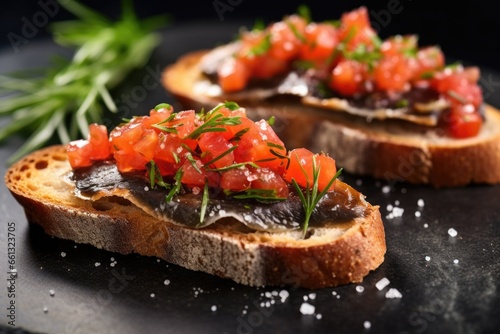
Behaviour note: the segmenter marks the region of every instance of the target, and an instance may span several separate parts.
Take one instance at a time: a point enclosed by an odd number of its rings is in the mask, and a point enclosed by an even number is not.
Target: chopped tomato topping
[[[206,186],[219,189],[230,196],[235,193],[241,196],[266,200],[280,200],[288,197],[290,184],[292,176],[304,189],[308,187],[302,168],[306,169],[309,182],[313,182],[312,159],[313,155],[320,171],[316,180],[319,190],[324,189],[336,172],[335,161],[324,155],[315,155],[304,149],[298,149],[288,152],[280,138],[275,133],[268,121],[262,120],[255,122],[246,117],[246,111],[232,102],[227,102],[206,113],[195,113],[192,109],[175,113],[170,106],[153,109],[148,116],[135,117],[127,123],[121,124],[113,129],[108,137],[106,127],[95,124],[91,124],[89,140],[72,141],[67,147],[68,160],[73,168],[89,166],[95,161],[114,159],[119,172],[144,172],[145,178],[154,174],[165,178],[172,188],[182,186],[197,194]],[[297,160],[299,156],[307,162],[300,168]]]
[[[480,74],[477,67],[454,69],[447,68],[444,54],[438,46],[429,46],[419,47],[417,35],[394,35],[382,40],[371,25],[367,8],[363,6],[343,14],[337,24],[309,22],[297,15],[286,16],[283,20],[270,24],[262,30],[255,30],[242,32],[234,54],[222,61],[218,69],[218,78],[221,89],[226,92],[235,92],[243,89],[254,80],[265,80],[280,76],[292,70],[320,82],[318,92],[326,90],[325,95],[370,99],[370,95],[397,97],[406,93],[413,88],[433,89],[454,108],[460,105],[472,104],[479,117],[479,107],[483,102],[483,96],[478,82]],[[446,131],[451,135],[454,131]]]

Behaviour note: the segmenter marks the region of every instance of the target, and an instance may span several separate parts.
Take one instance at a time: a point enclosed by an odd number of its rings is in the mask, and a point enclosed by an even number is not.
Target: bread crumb
[[[315,310],[315,306],[312,305],[308,303],[305,302],[301,304],[300,311],[303,315],[310,315],[314,314]]]
[[[396,289],[394,288],[390,288],[387,292],[385,296],[387,298],[393,299],[394,298],[402,298],[402,294]]]
[[[384,277],[375,284],[376,288],[380,291],[386,287],[391,282],[385,277]]]
[[[357,287],[356,285],[356,290],[359,294],[360,293],[364,291],[364,287],[359,285]]]
[[[423,199],[418,199],[417,204],[419,207],[424,207],[425,205],[425,203]]]
[[[456,237],[458,233],[454,228],[451,228],[448,230],[448,234],[452,237]]]
[[[363,325],[365,329],[369,329],[371,328],[371,324],[370,321],[364,321]]]

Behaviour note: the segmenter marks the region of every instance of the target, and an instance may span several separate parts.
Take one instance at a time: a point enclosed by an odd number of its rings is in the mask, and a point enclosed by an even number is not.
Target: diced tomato
[[[453,107],[450,111],[444,112],[440,120],[440,126],[444,128],[447,131],[448,135],[454,138],[461,139],[472,137],[476,136],[480,131],[483,121],[480,115],[475,111],[474,106],[470,105],[461,105]]]
[[[92,162],[91,158],[92,150],[91,146],[88,140],[82,140],[77,140],[70,142],[67,146],[67,154],[70,165],[74,169],[81,167],[90,166]]]
[[[381,59],[374,70],[374,81],[377,89],[384,91],[402,91],[410,87],[408,82],[412,75],[412,71],[408,64],[407,58],[400,54],[401,55],[396,55],[386,58]]]
[[[432,87],[442,94],[446,96],[450,103],[454,104],[471,104],[478,108],[483,101],[482,92],[478,85],[470,81],[472,79],[477,75],[477,72],[473,70],[469,72],[459,69],[455,70],[447,69],[434,75],[430,82]]]
[[[136,152],[140,154],[148,161],[152,160],[154,158],[157,145],[158,145],[158,135],[155,130],[151,129],[147,129],[143,132],[143,136],[134,144],[133,148]]]
[[[314,154],[310,151],[304,148],[300,148],[289,151],[290,163],[289,167],[283,176],[286,181],[291,183],[293,178],[297,183],[298,185],[304,188],[308,186],[312,188],[314,179],[313,176],[313,156],[316,162],[316,168],[320,168],[320,172],[318,176],[318,187],[319,191],[324,190],[337,171],[336,168],[335,160],[328,156],[320,154]],[[333,191],[334,184],[328,189]]]
[[[155,149],[155,160],[159,160],[174,164],[179,163],[183,163],[187,154],[194,150],[197,146],[197,142],[193,140],[187,139],[180,139],[177,135],[170,133],[161,133],[159,136],[156,148]]]
[[[129,151],[133,150],[133,145],[141,138],[144,131],[144,126],[138,119],[134,119],[126,124],[122,126],[117,127],[111,131],[110,135],[110,139],[112,146],[113,150],[122,150]]]
[[[397,55],[405,54],[408,56],[412,56],[417,53],[418,47],[418,40],[416,35],[396,35],[384,40],[380,47],[380,51],[384,57],[389,57]]]
[[[151,128],[152,125],[160,123],[165,120],[171,115],[173,111],[173,107],[169,105],[165,104],[165,106],[157,109],[152,109],[151,108],[149,117],[144,117],[143,123],[146,129],[147,128]],[[160,129],[155,131],[160,132]]]
[[[259,168],[252,173],[251,189],[275,190],[274,197],[287,198],[289,194],[289,190],[287,184],[279,174],[272,170],[265,168]]]
[[[293,15],[286,18],[285,20],[278,22],[272,24],[269,29],[271,46],[269,52],[270,57],[278,60],[285,61],[291,60],[297,56],[300,50],[301,45],[304,38],[304,31],[306,24],[305,20],[299,16]]]
[[[285,170],[287,163],[286,154],[286,150],[283,143],[276,134],[270,125],[264,120],[255,123],[249,124],[249,131],[244,134],[239,142],[237,143],[238,147],[234,152],[235,161],[239,163],[248,162],[254,162],[261,167],[265,168],[269,168],[277,172],[281,173]]]
[[[346,50],[351,51],[362,44],[366,46],[373,46],[375,38],[377,37],[375,30],[371,27],[367,10],[364,6],[355,10],[345,13],[341,17],[341,25],[339,31],[339,38],[340,42],[344,43]]]
[[[415,67],[414,72],[412,76],[414,80],[424,79],[430,76],[431,78],[434,72],[443,68],[445,64],[445,60],[444,55],[440,48],[436,46],[426,47],[418,50],[416,56]]]
[[[226,92],[232,92],[237,91],[242,89],[246,86],[250,76],[250,69],[248,65],[244,63],[241,59],[233,57],[227,57],[223,62],[221,66],[219,66],[217,70],[218,82],[222,90]]]
[[[212,163],[209,167],[214,168],[221,168],[229,166],[234,163],[234,154],[230,150],[233,146],[229,141],[222,136],[220,136],[218,132],[208,132],[201,135],[198,141],[199,147],[202,153],[202,160],[205,164],[215,159],[218,159]]]
[[[108,136],[107,128],[103,125],[99,125],[94,123],[89,125],[89,143],[91,148],[91,152],[90,159],[95,160],[105,160],[111,156],[110,144]]]
[[[149,161],[144,156],[137,152],[133,150],[116,150],[113,155],[117,166],[119,171],[124,172],[136,171],[145,170],[146,166]]]
[[[175,128],[177,132],[177,136],[180,138],[184,138],[190,134],[194,130],[197,125],[195,122],[196,118],[195,111],[193,110],[180,111],[182,112],[177,113],[173,120],[165,124],[168,127]]]
[[[321,67],[329,58],[333,53],[335,48],[338,44],[337,30],[333,25],[324,23],[310,23],[305,27],[304,36],[305,40],[300,51],[300,58],[307,61],[313,61],[316,67]]]
[[[181,167],[183,174],[181,181],[182,183],[191,188],[196,187],[203,188],[207,180],[210,187],[219,187],[220,179],[219,173],[215,172],[208,172],[203,167],[203,163],[199,159],[191,158],[195,161],[186,160]]]
[[[240,168],[236,168],[230,169],[221,173],[220,187],[223,189],[238,192],[236,191],[241,191],[249,189],[251,184],[251,172],[245,166]]]
[[[289,63],[282,60],[271,57],[271,56],[264,55],[255,58],[254,68],[252,68],[252,74],[255,78],[264,79],[268,79],[287,71],[289,67]]]
[[[358,62],[353,60],[343,59],[336,65],[332,72],[331,78],[329,84],[330,88],[342,95],[347,96],[352,96],[362,91],[362,83],[363,82],[366,70],[364,65]]]

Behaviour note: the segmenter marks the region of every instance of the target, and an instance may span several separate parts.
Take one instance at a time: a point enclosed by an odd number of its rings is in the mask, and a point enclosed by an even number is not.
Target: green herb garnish
[[[201,134],[209,132],[224,132],[227,130],[223,126],[240,125],[241,121],[239,116],[231,117],[226,117],[222,114],[217,114],[210,118],[191,132],[186,138],[191,139],[197,139]]]
[[[164,181],[162,177],[159,169],[155,162],[152,159],[148,164],[148,172],[150,181],[150,185],[151,189],[155,188],[156,184],[157,185],[164,188],[170,188],[170,185]]]
[[[0,77],[0,88],[6,96],[0,102],[0,116],[10,116],[10,122],[0,130],[0,142],[13,134],[20,134],[30,136],[7,162],[11,163],[28,153],[43,146],[57,135],[60,142],[67,144],[70,140],[88,136],[89,122],[102,123],[102,115],[105,110],[116,112],[117,108],[110,93],[132,70],[145,65],[153,50],[160,43],[160,36],[152,31],[168,22],[165,16],[139,20],[134,13],[131,1],[123,1],[123,12],[121,18],[114,22],[95,11],[73,0],[60,1],[60,5],[77,17],[74,21],[57,22],[51,25],[51,31],[56,42],[62,46],[75,48],[74,55],[69,61],[54,63],[51,68],[43,72],[35,70],[23,74],[15,73]]]
[[[249,50],[248,55],[249,56],[257,56],[262,55],[269,51],[272,45],[271,42],[271,34],[267,32],[261,42]]]
[[[310,181],[306,172],[299,161],[299,164],[301,167],[303,173],[306,177],[306,186],[304,190],[302,189],[292,177],[292,183],[301,201],[303,208],[305,212],[305,218],[303,224],[303,238],[305,238],[311,216],[317,205],[321,199],[328,191],[331,186],[341,173],[342,172],[342,168],[338,170],[334,176],[323,190],[323,191],[318,194],[318,183],[320,171],[320,166],[317,166],[315,156],[313,156],[312,164],[313,170],[313,174],[312,187]],[[296,159],[299,158],[295,155]]]
[[[302,17],[307,23],[311,22],[312,19],[311,12],[308,6],[303,4],[299,6],[297,10],[298,15]]]
[[[236,199],[254,199],[261,202],[283,201],[288,199],[285,197],[278,197],[275,189],[249,189],[231,196]],[[231,195],[230,193],[226,193],[226,195]]]
[[[178,194],[182,188],[182,184],[181,182],[183,175],[183,171],[180,167],[180,169],[178,169],[174,177],[175,182],[174,183],[172,188],[169,192],[165,198],[166,203],[167,202],[170,202],[176,194]]]
[[[203,193],[201,206],[200,215],[200,224],[202,224],[204,220],[209,199],[209,191],[208,180],[205,180],[204,190]]]
[[[228,154],[232,152],[238,148],[237,144],[236,146],[233,146],[222,153],[211,160],[204,164],[205,166],[209,166],[217,161],[221,159]]]

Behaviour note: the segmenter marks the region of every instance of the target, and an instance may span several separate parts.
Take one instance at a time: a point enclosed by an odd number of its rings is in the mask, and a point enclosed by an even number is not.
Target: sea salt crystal
[[[310,293],[309,296],[310,299],[313,300],[316,298],[316,293]]]
[[[144,189],[145,192],[149,191],[149,187],[147,186],[145,186]]]
[[[423,226],[424,228],[428,228],[428,224],[426,222]]]
[[[217,306],[216,305],[212,305],[211,307],[211,311],[214,312],[217,310]]]
[[[380,291],[386,287],[391,282],[385,277],[384,277],[375,284],[376,288]]]
[[[317,314],[316,317],[318,320],[322,318],[322,314]]]
[[[394,288],[390,288],[387,292],[385,296],[387,298],[391,298],[389,299],[396,298],[402,298],[402,294],[396,289]]]
[[[308,300],[308,296],[303,296],[303,300],[306,301]]]
[[[364,321],[363,325],[365,329],[369,329],[371,328],[371,324],[370,321]]]
[[[101,263],[99,262],[95,262],[95,267],[97,267],[101,265]]]
[[[332,295],[335,296],[337,295],[337,292],[336,291],[332,291]]]
[[[154,298],[155,296],[154,292],[153,294],[152,292],[150,295],[151,298]]]
[[[361,179],[357,179],[356,181],[356,185],[359,186],[361,186],[363,183]]]
[[[399,206],[400,205],[400,201],[398,200],[396,200],[395,203],[396,206]]]
[[[48,307],[44,306],[43,308],[43,312],[46,313],[48,312]]]
[[[312,305],[308,303],[305,302],[301,304],[300,311],[303,315],[309,315],[314,314],[315,310],[315,306]]]
[[[425,256],[425,260],[428,261],[430,261],[431,257],[430,259],[430,256]]]
[[[454,228],[451,228],[448,230],[448,234],[452,237],[456,237],[458,233]]]
[[[61,252],[61,257],[65,257],[66,255],[66,253],[65,252]]]
[[[169,285],[170,284],[170,280],[168,279],[167,278],[164,282],[164,285]]]
[[[52,289],[50,290],[49,291],[50,296],[52,296],[52,298],[55,294],[55,291]]]
[[[386,208],[387,211],[392,211],[394,207],[393,206],[392,204],[388,204]]]
[[[391,189],[390,186],[386,185],[382,187],[382,193],[386,194],[390,192]]]
[[[423,199],[418,199],[417,204],[419,207],[424,207],[425,203]]]
[[[279,292],[279,296],[281,299],[281,303],[284,303],[289,296],[289,292],[286,290],[282,290]]]
[[[418,217],[416,218],[421,217],[421,212],[419,211],[415,211],[415,217]]]
[[[360,293],[364,291],[364,287],[362,286],[356,286],[356,291]]]
[[[459,262],[458,258],[457,260],[456,258],[453,262],[454,264],[458,264]]]

